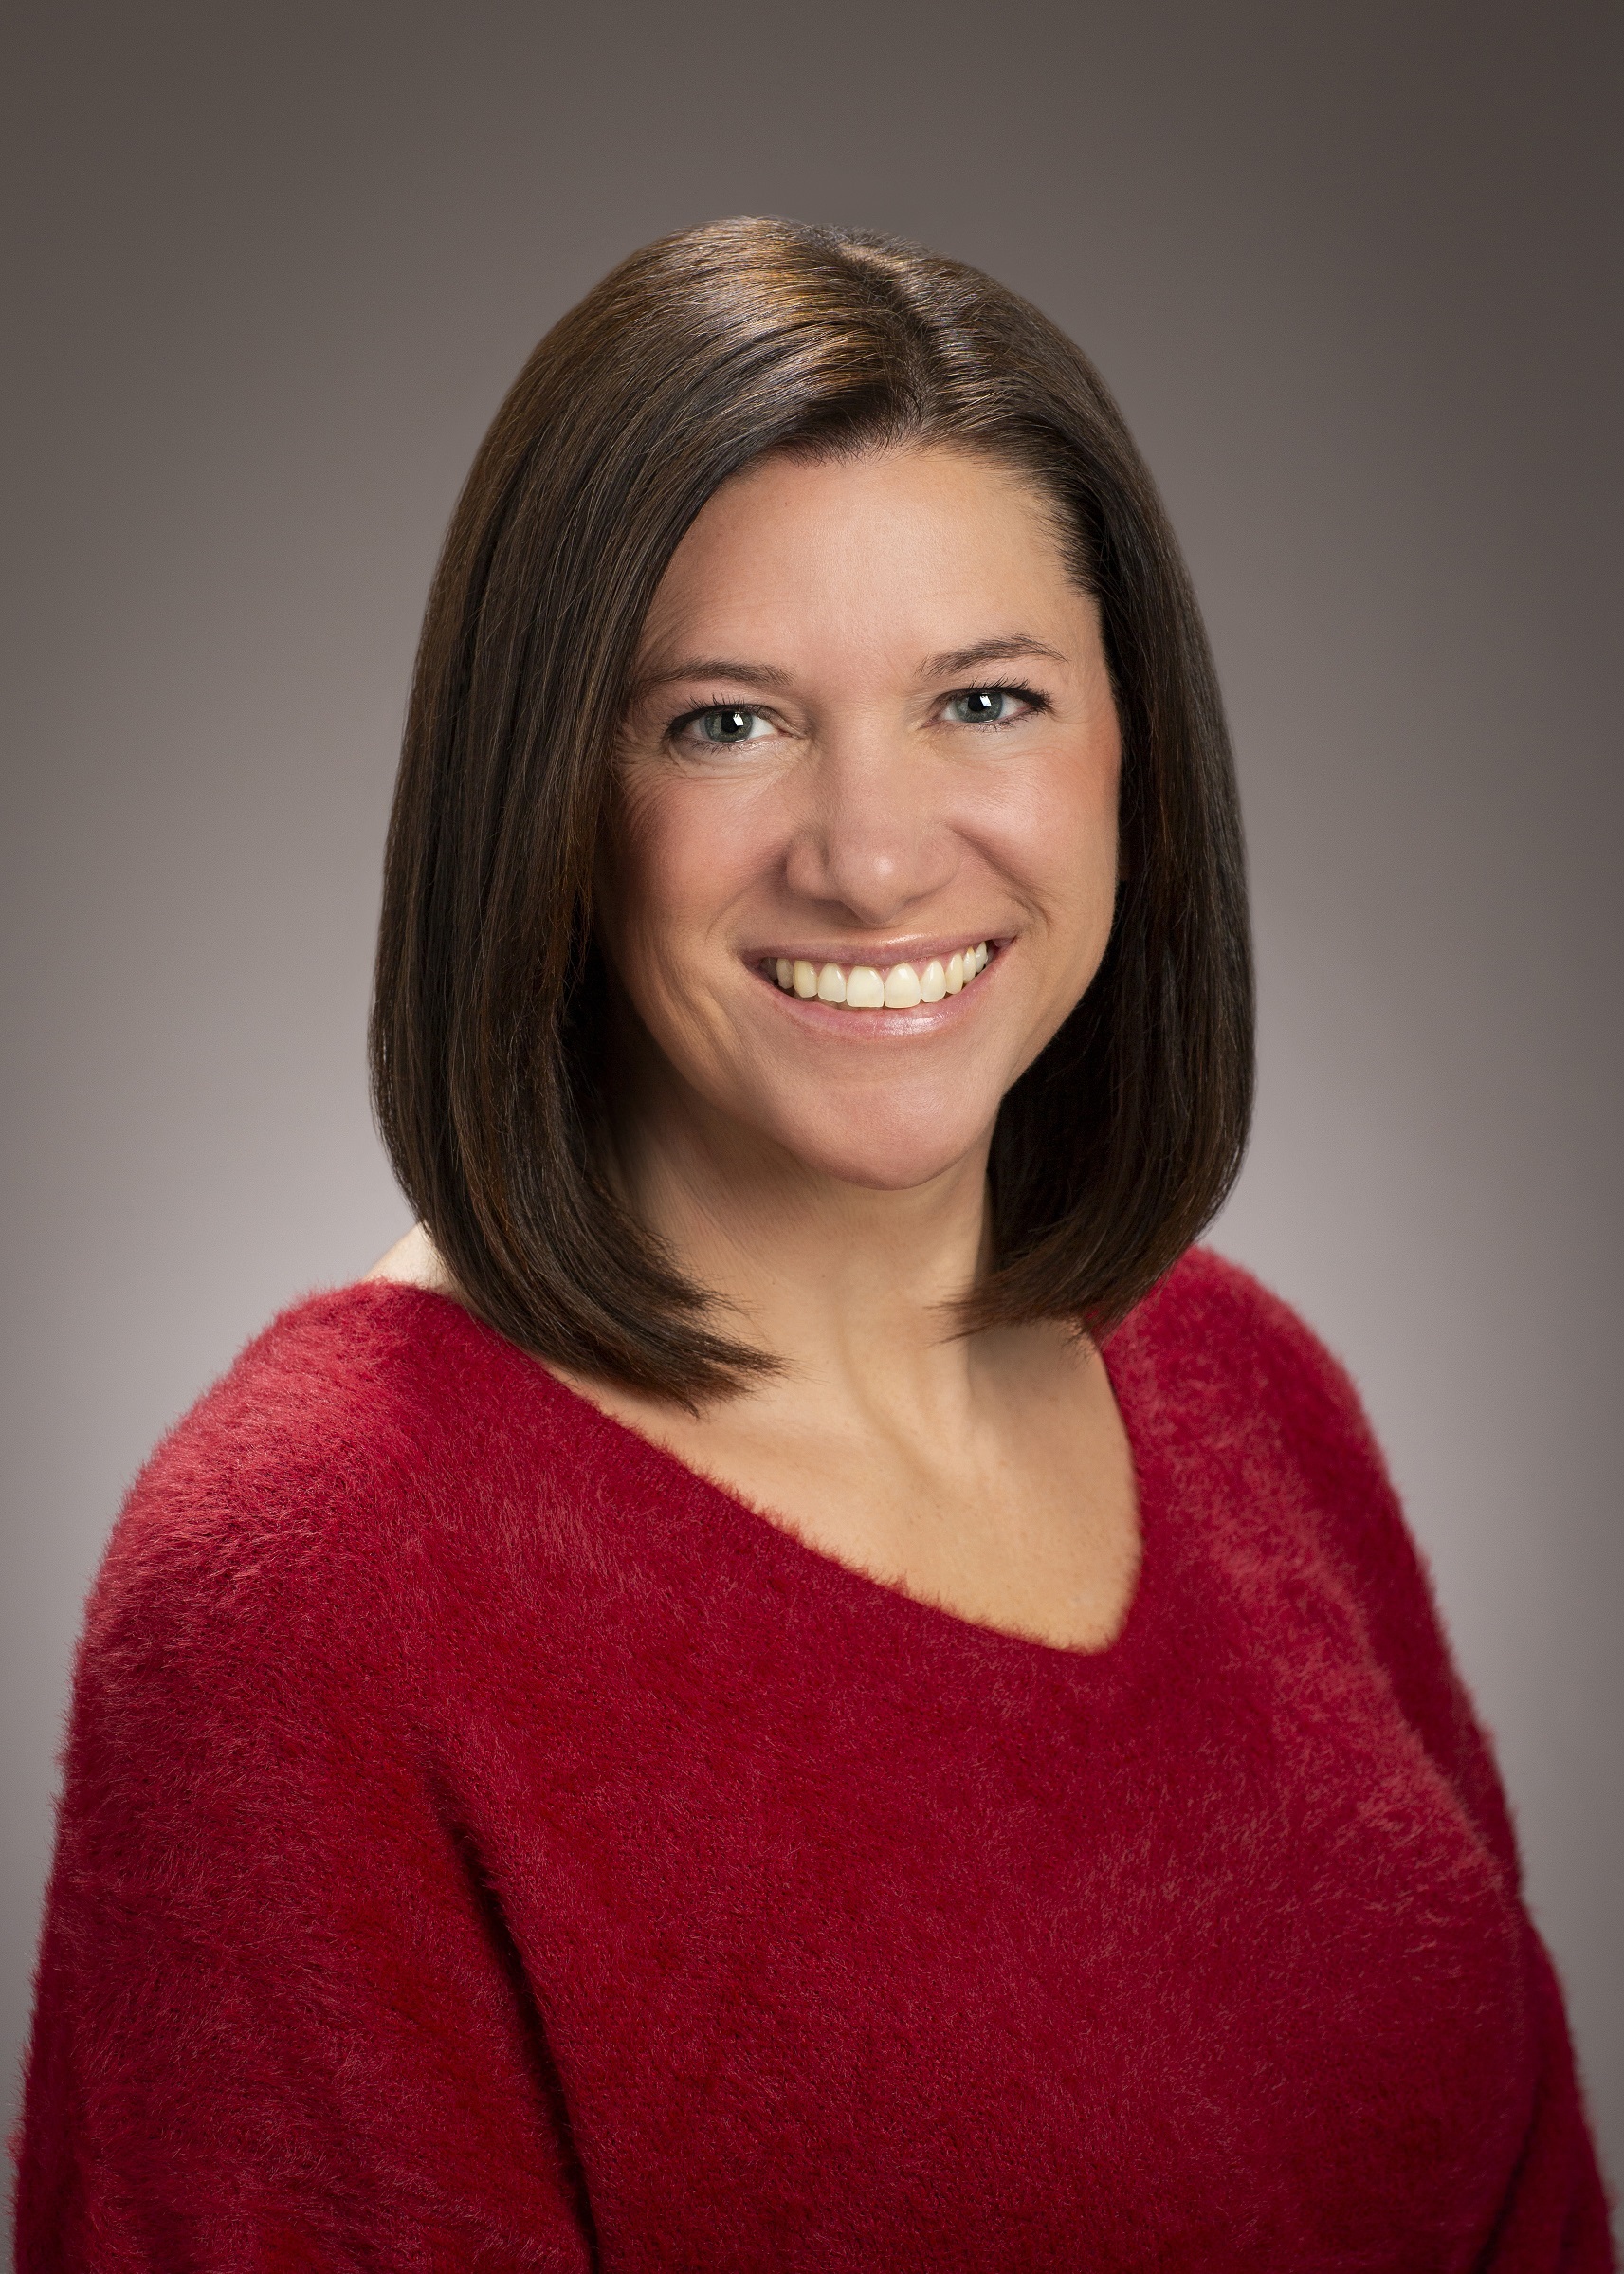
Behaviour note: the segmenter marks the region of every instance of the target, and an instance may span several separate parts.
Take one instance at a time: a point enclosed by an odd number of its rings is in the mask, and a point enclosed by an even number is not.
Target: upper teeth
[[[856,1009],[911,1008],[922,1003],[933,1003],[957,993],[984,969],[989,960],[988,944],[983,942],[942,960],[931,958],[921,969],[909,963],[900,963],[885,969],[861,964],[847,966],[829,962],[819,966],[808,960],[777,957],[773,967],[778,988],[806,999],[816,999]]]

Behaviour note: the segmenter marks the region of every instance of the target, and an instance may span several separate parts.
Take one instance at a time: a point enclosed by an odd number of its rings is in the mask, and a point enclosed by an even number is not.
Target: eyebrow
[[[636,695],[643,696],[663,686],[696,680],[724,681],[776,689],[788,688],[792,675],[776,666],[723,658],[686,659],[644,676],[637,683]],[[991,637],[958,650],[944,651],[928,659],[920,676],[927,680],[956,677],[985,663],[1030,658],[1064,663],[1067,659],[1059,651],[1033,636],[1016,633]]]
[[[781,689],[789,688],[792,674],[778,668],[764,664],[714,659],[686,659],[639,677],[634,692],[640,697],[661,687],[689,680],[722,680]]]
[[[1063,664],[1067,659],[1061,652],[1043,641],[1023,633],[990,637],[963,649],[944,652],[929,659],[922,676],[931,679],[958,676],[984,663],[1024,658],[1042,659]]]

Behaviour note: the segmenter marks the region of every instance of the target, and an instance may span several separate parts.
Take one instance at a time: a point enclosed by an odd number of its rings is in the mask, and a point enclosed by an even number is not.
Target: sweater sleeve
[[[591,2263],[588,2216],[540,2026],[502,1925],[415,1750],[384,1595],[367,1590],[365,1557],[326,1551],[322,1497],[342,1498],[347,1481],[312,1476],[289,1490],[245,1483],[221,1447],[198,1460],[171,1446],[133,1495],[93,1597],[78,1665],[54,1867],[40,1962],[17,2189],[18,2265],[24,2273],[379,2268],[578,2269]]]
[[[1580,2095],[1560,1986],[1550,1960],[1523,1903],[1520,1860],[1508,1807],[1493,1756],[1452,1660],[1429,1581],[1355,1387],[1342,1368],[1286,1306],[1243,1281],[1261,1316],[1258,1358],[1267,1389],[1326,1527],[1326,1546],[1361,1611],[1370,1641],[1409,1723],[1499,1861],[1519,1905],[1525,1948],[1525,1991],[1538,2059],[1525,2136],[1479,2274],[1601,2274],[1614,2265],[1606,2202]]]

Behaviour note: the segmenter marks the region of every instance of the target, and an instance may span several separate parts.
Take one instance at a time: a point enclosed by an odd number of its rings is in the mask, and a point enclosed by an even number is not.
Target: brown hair
[[[1122,729],[1122,888],[1103,967],[1071,1017],[1002,1102],[991,1155],[994,1267],[966,1301],[968,1326],[1059,1317],[1101,1332],[1122,1316],[1198,1234],[1231,1186],[1244,1147],[1252,1091],[1252,986],[1240,827],[1231,755],[1212,661],[1187,575],[1153,485],[1113,402],[1083,354],[1038,311],[978,271],[896,240],[769,220],[737,218],[667,237],[630,256],[546,335],[496,414],[455,511],[428,603],[388,843],[371,1040],[375,1111],[398,1178],[472,1309],[538,1356],[687,1402],[733,1385],[764,1360],[715,1330],[704,1292],[684,1279],[618,1197],[607,1170],[608,1086],[601,1050],[605,976],[593,925],[593,864],[613,801],[615,743],[646,611],[680,538],[719,486],[771,451],[844,452],[910,441],[957,442],[1024,468],[1062,513],[1077,576],[1097,597]]]

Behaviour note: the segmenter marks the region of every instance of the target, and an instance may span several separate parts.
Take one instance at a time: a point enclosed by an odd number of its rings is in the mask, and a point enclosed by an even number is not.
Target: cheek
[[[1053,934],[1079,933],[1079,947],[1110,920],[1118,876],[1118,828],[1120,744],[1115,735],[1045,753],[1040,762],[1013,771],[982,803],[974,825],[985,850],[1033,904]]]
[[[721,920],[771,855],[760,814],[730,785],[669,778],[628,798],[606,896],[610,947],[634,995],[646,975],[658,982],[701,952]]]

